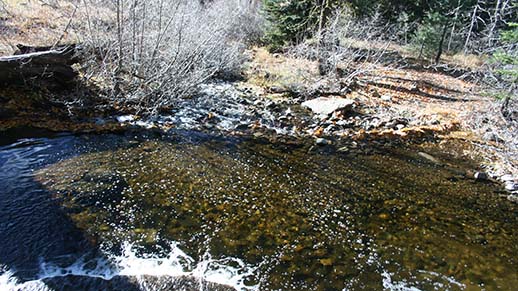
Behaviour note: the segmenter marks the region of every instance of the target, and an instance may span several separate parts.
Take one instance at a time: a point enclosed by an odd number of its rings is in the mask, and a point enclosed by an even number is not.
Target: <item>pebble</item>
[[[392,96],[389,94],[385,94],[381,96],[380,99],[384,101],[392,101]]]
[[[427,160],[437,165],[442,165],[442,163],[437,159],[431,155],[423,152],[418,152],[418,155]]]
[[[340,152],[348,152],[349,150],[349,148],[347,147],[342,147],[337,150]]]
[[[287,90],[279,86],[271,86],[269,89],[270,92],[279,94],[281,93],[285,93]]]

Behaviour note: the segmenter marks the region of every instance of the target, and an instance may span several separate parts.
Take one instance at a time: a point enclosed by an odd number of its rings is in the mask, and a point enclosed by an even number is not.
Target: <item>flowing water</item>
[[[192,132],[180,132],[166,137],[149,134],[97,135],[77,135],[28,132],[25,138],[15,131],[2,133],[0,144],[0,290],[170,290],[513,290],[518,284],[518,207],[499,197],[497,185],[464,179],[458,170],[432,163],[410,149],[374,148],[371,154],[342,153],[331,147],[313,147],[304,143],[267,143],[256,140],[214,137]]]

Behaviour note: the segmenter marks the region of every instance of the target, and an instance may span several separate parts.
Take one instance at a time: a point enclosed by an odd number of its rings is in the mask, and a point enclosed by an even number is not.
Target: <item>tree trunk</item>
[[[468,47],[471,36],[474,26],[476,22],[478,9],[479,9],[479,4],[477,0],[477,3],[474,8],[473,11],[472,15],[469,29],[467,35],[466,40],[464,46],[464,54],[467,54],[468,50]]]
[[[497,0],[495,9],[494,14],[491,20],[491,25],[488,36],[488,47],[491,47],[494,35],[494,32],[496,28],[499,21],[500,15],[500,8],[501,0]]]
[[[6,85],[7,84],[38,86],[49,86],[53,87],[58,86],[62,87],[70,85],[74,80],[77,74],[71,65],[78,62],[75,56],[76,46],[68,46],[60,49],[48,50],[48,47],[31,47],[19,45],[19,50],[12,56],[0,57],[0,84]]]
[[[439,43],[437,54],[435,59],[435,63],[438,64],[442,55],[443,51],[444,41],[447,33],[448,23],[445,23],[444,26],[443,31],[441,37],[441,39]]]
[[[322,0],[320,9],[320,13],[317,39],[318,43],[317,51],[318,55],[317,60],[318,58],[318,64],[319,74],[323,76],[328,74],[331,70],[330,66],[327,59],[322,52],[322,50],[326,45],[323,33],[323,31],[327,23],[329,17],[328,4],[328,0]]]
[[[117,5],[116,10],[117,30],[118,42],[118,46],[117,67],[115,71],[114,77],[115,81],[114,88],[114,92],[116,96],[120,95],[121,91],[121,81],[122,83],[121,77],[123,68],[123,29],[122,24],[123,26],[123,3],[121,0],[117,0],[116,5]]]
[[[506,121],[512,121],[511,111],[509,109],[509,105],[514,92],[516,92],[517,85],[516,85],[518,82],[518,78],[515,78],[514,82],[512,84],[509,89],[508,93],[504,99],[501,106],[500,110],[502,115]]]

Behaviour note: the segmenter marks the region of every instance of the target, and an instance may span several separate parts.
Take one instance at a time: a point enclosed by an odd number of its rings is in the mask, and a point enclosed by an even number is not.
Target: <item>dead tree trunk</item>
[[[488,47],[491,47],[493,42],[494,32],[500,19],[500,8],[501,0],[497,0],[496,2],[496,6],[494,10],[494,14],[491,18],[491,25],[489,30],[488,39]]]
[[[479,4],[477,0],[477,4],[474,6],[473,10],[470,25],[467,34],[466,40],[464,46],[464,54],[467,54],[468,50],[468,48],[472,32],[476,23],[477,19],[477,13],[479,8]]]
[[[18,45],[19,50],[14,55],[10,56],[0,57],[0,85],[18,85],[41,86],[51,87],[62,86],[67,86],[71,84],[77,75],[76,71],[72,68],[72,64],[77,63],[75,51],[75,46],[70,46],[54,49],[47,47],[31,47]]]

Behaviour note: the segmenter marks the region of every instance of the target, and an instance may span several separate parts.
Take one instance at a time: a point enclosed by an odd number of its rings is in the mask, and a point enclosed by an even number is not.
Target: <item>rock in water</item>
[[[318,97],[320,98],[313,99],[302,103],[301,106],[309,109],[316,114],[323,115],[329,115],[336,111],[340,110],[345,111],[350,109],[354,103],[354,101],[350,99],[334,97]]]
[[[488,180],[489,178],[489,177],[486,173],[482,172],[477,172],[474,174],[474,178],[479,181],[481,181]]]
[[[442,165],[442,162],[437,159],[431,155],[423,152],[418,152],[418,155],[427,160],[437,165]]]
[[[322,145],[320,146],[327,145],[331,144],[331,141],[323,138],[317,138],[315,142],[318,145]]]

